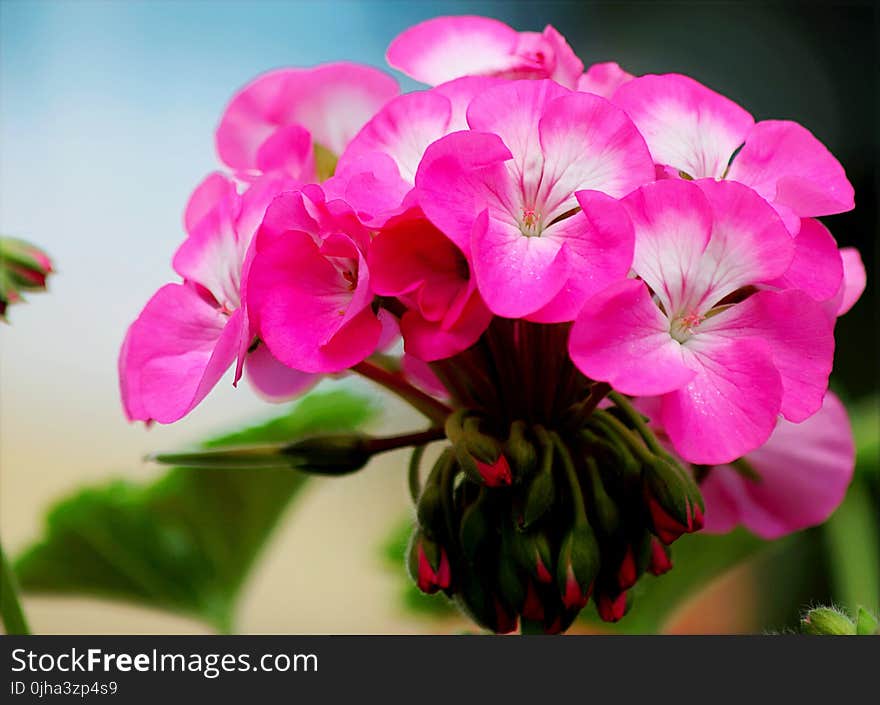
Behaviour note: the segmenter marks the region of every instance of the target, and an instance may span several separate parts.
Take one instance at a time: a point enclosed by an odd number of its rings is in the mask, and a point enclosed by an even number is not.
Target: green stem
[[[408,471],[408,484],[411,497],[413,502],[417,505],[421,490],[421,485],[419,471],[421,462],[425,449],[426,445],[419,445],[414,448],[410,459]]]
[[[602,412],[596,412],[591,416],[591,420],[598,424],[635,454],[639,460],[649,464],[655,461],[655,458],[646,446],[638,440],[638,436],[629,428],[613,415]]]
[[[615,405],[626,415],[652,452],[661,457],[668,458],[669,456],[668,452],[662,447],[654,434],[646,424],[643,417],[631,404],[627,398],[617,392],[611,391],[608,395]]]
[[[584,499],[572,457],[568,449],[559,436],[555,433],[551,432],[551,437],[556,450],[560,457],[571,489],[575,520],[575,524],[582,526],[588,522],[586,512]]]
[[[451,409],[441,402],[411,385],[402,376],[390,372],[375,364],[368,361],[364,361],[352,367],[352,370],[373,381],[391,391],[406,401],[432,421],[442,424]]]
[[[31,633],[18,597],[18,587],[16,578],[1,545],[0,548],[0,613],[6,634],[11,635],[26,635]]]

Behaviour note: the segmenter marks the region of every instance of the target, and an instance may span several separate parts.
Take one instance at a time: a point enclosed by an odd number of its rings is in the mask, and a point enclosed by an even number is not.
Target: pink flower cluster
[[[127,332],[119,360],[122,399],[129,419],[170,423],[188,414],[232,366],[270,400],[290,399],[322,376],[345,373],[403,337],[404,369],[443,398],[456,395],[430,371],[468,351],[497,319],[569,329],[567,349],[551,351],[528,374],[547,372],[546,387],[566,383],[553,377],[554,355],[568,356],[583,376],[633,398],[677,455],[695,467],[715,466],[703,483],[707,529],[726,530],[740,523],[769,538],[822,521],[841,500],[852,473],[853,450],[845,411],[827,388],[833,360],[835,319],[854,304],[865,285],[864,268],[856,251],[840,248],[819,218],[853,209],[853,189],[837,159],[806,128],[787,120],[756,121],[744,108],[691,78],[676,74],[633,76],[611,63],[585,68],[558,31],[518,32],[497,21],[478,17],[447,17],[421,23],[393,39],[386,56],[391,66],[432,87],[401,95],[393,78],[373,68],[346,63],[274,71],[257,78],[231,100],[216,131],[217,152],[228,171],[210,175],[193,191],[184,219],[187,236],[172,259],[181,282],[164,285],[150,300]],[[754,481],[730,465],[745,457],[761,479]]]

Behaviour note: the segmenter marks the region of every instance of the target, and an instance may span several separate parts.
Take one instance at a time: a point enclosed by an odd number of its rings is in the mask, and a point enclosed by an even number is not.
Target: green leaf
[[[880,631],[880,620],[865,608],[861,606],[857,609],[857,635],[877,635]]]
[[[237,597],[249,571],[286,507],[302,488],[308,476],[291,470],[202,470],[174,468],[155,481],[143,485],[121,480],[84,489],[58,502],[48,513],[44,538],[21,554],[15,569],[23,590],[58,593],[83,593],[127,600],[191,615],[223,631],[230,631]],[[206,447],[287,441],[317,433],[353,430],[368,420],[375,412],[368,401],[343,390],[306,396],[287,413],[271,421],[207,441]]]

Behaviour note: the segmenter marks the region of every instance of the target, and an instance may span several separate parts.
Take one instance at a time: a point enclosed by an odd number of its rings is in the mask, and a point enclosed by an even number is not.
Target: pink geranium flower
[[[216,144],[220,159],[240,177],[248,179],[260,174],[280,170],[304,183],[316,182],[328,168],[316,163],[316,147],[322,148],[327,154],[324,158],[334,159],[343,152],[349,141],[380,108],[400,92],[396,80],[375,68],[347,62],[339,62],[308,68],[288,68],[271,71],[256,78],[237,93],[226,108],[216,132]]]
[[[552,79],[568,88],[575,88],[584,66],[559,32],[549,24],[542,32],[519,32],[495,19],[476,16],[452,16],[430,19],[407,29],[391,42],[386,54],[388,64],[417,80],[430,85],[435,85],[464,76],[494,76],[513,79]]]
[[[631,262],[632,234],[628,219],[616,199],[654,178],[654,168],[642,137],[622,111],[596,95],[570,91],[551,81],[514,81],[489,89],[472,100],[466,115],[470,130],[452,133],[429,146],[416,174],[418,201],[428,218],[470,257],[481,295],[492,312],[505,317],[526,317],[543,323],[572,320],[588,296],[626,274]]]
[[[756,123],[750,114],[735,103],[686,76],[675,74],[641,76],[622,84],[613,97],[613,101],[627,112],[644,136],[655,162],[673,176],[679,172],[694,180],[706,177],[735,180],[748,185],[771,203],[794,234],[798,231],[801,217],[813,217],[843,212],[854,208],[854,192],[840,163],[808,130],[795,122],[779,120],[767,120]]]
[[[423,361],[431,361],[449,357],[466,349],[476,342],[487,327],[492,316],[479,295],[466,257],[456,245],[432,225],[417,208],[389,221],[372,242],[369,253],[372,291],[381,296],[396,297],[408,307],[399,322],[407,353]]]
[[[255,253],[247,285],[248,310],[258,335],[275,357],[290,367],[312,373],[339,372],[361,361],[376,349],[383,327],[372,308],[369,271],[364,253],[371,236],[343,201],[326,201],[321,187],[310,185],[299,191],[281,194],[270,204],[256,239]]]
[[[842,502],[853,475],[855,454],[851,430],[845,407],[833,393],[828,391],[821,410],[799,425],[781,419],[767,443],[745,456],[746,470],[728,465],[710,467],[700,486],[705,504],[705,530],[712,533],[724,533],[741,524],[764,539],[772,539],[824,522]]]
[[[293,185],[285,176],[263,177],[240,196],[232,182],[222,174],[212,174],[194,191],[183,218],[189,235],[174,256],[173,266],[184,282],[166,284],[152,297],[128,331],[119,358],[120,385],[124,408],[128,419],[171,423],[188,414],[209,392],[237,358],[236,382],[246,361],[248,376],[258,391],[269,399],[286,399],[306,389],[314,377],[286,368],[259,346],[252,355],[246,355],[253,338],[242,298],[242,280],[247,276],[247,258],[253,236],[271,199],[280,191]]]
[[[665,180],[646,186],[622,200],[634,223],[636,237],[633,270],[639,278],[620,281],[588,301],[573,327],[569,344],[572,359],[586,376],[608,382],[618,391],[635,396],[662,395],[659,418],[678,453],[688,461],[706,464],[726,463],[765,443],[780,413],[793,422],[801,422],[820,409],[830,371],[834,347],[832,324],[821,305],[799,290],[755,291],[788,270],[795,244],[774,210],[757,193],[736,182]]]

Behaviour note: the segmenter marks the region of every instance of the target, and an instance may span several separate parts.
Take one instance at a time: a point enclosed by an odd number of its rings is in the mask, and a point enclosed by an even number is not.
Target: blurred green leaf
[[[180,612],[207,622],[221,631],[230,631],[236,600],[249,571],[286,507],[300,491],[308,476],[291,470],[201,470],[174,468],[152,483],[140,484],[120,480],[96,487],[87,488],[61,500],[48,513],[44,538],[21,555],[15,566],[23,590],[58,593],[83,593],[122,599]],[[316,433],[352,430],[367,421],[375,412],[368,400],[339,390],[307,396],[281,417],[262,424],[212,439],[204,445],[211,447],[290,440]]]
[[[880,396],[875,395],[848,406],[856,447],[856,478],[871,477],[876,481],[880,475]]]

